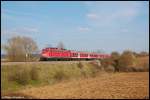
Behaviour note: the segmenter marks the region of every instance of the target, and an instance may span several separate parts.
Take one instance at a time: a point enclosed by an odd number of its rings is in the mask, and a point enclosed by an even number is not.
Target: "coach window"
[[[74,58],[75,57],[75,53],[73,53]]]
[[[76,57],[76,52],[74,56]]]

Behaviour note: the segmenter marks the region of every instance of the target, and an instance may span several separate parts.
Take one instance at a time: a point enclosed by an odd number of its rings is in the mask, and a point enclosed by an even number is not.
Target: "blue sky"
[[[57,45],[59,41],[62,41],[67,49],[80,50],[84,50],[93,51],[99,49],[107,53],[114,51],[121,52],[125,50],[130,50],[138,52],[143,51],[149,51],[149,7],[148,9],[149,2],[147,1],[106,1],[108,2],[100,1],[42,1],[1,1],[1,42],[2,44],[6,43],[7,39],[17,35],[22,36],[27,36],[31,37],[36,41],[38,46],[39,46],[39,50],[50,44],[53,46]]]

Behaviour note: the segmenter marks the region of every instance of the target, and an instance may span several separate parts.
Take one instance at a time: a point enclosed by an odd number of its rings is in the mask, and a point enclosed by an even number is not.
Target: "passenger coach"
[[[43,50],[42,48],[41,56],[40,60],[45,60],[43,61],[48,60],[85,60],[100,59],[108,58],[111,56],[107,54],[96,53],[84,52],[78,51],[68,50],[60,48],[44,48]]]

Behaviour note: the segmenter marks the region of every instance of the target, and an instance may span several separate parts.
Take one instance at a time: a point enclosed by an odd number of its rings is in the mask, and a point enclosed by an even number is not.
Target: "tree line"
[[[8,39],[6,44],[1,45],[2,49],[4,49],[6,53],[6,56],[9,61],[31,61],[36,60],[35,56],[32,54],[36,54],[39,53],[38,50],[39,52],[37,44],[31,37],[21,36],[23,37],[19,36],[14,36],[16,37],[13,37],[9,39]],[[134,52],[132,53],[136,56],[145,56],[150,54],[146,52],[144,52],[138,53]],[[65,49],[65,47],[63,43],[64,42],[59,42],[57,46],[57,48],[61,49]],[[119,55],[119,53],[117,52],[112,52],[111,56],[115,58],[112,59],[117,59],[117,58]],[[100,51],[96,51],[99,52],[100,54]]]

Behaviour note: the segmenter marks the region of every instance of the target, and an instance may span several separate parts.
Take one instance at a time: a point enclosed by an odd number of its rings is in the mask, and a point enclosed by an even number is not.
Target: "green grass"
[[[31,64],[13,65],[5,65],[1,66],[1,90],[2,92],[7,91],[16,91],[20,89],[24,88],[28,86],[34,86],[45,85],[50,84],[48,85],[54,84],[63,80],[67,80],[76,78],[87,77],[92,77],[96,75],[97,70],[93,65],[86,62],[82,62],[81,65],[79,63],[67,64],[60,63],[52,64]],[[82,67],[82,68],[79,67],[83,66]]]

